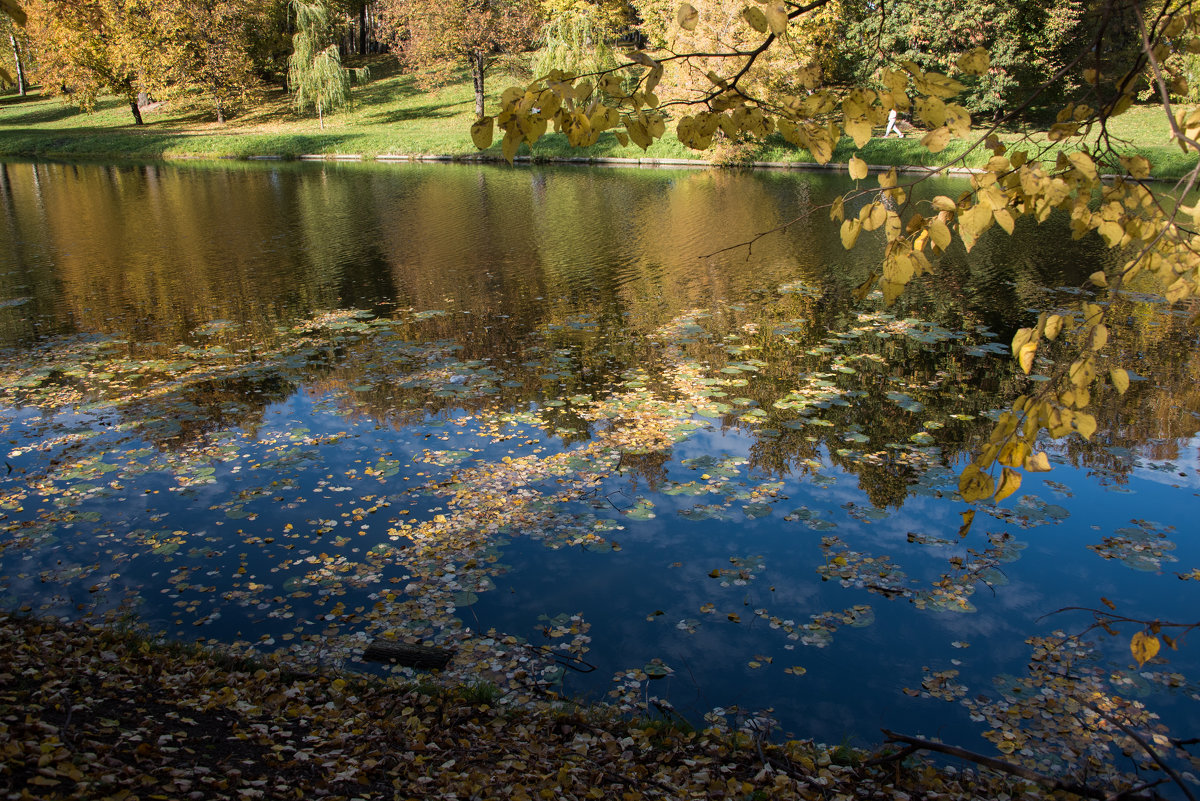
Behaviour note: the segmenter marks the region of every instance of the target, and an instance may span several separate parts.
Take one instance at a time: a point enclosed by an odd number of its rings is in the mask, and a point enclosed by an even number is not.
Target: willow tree
[[[328,4],[322,0],[310,3],[299,0],[293,0],[292,7],[295,14],[297,31],[293,37],[293,52],[288,61],[288,85],[295,93],[295,104],[300,113],[309,108],[315,109],[322,129],[324,113],[345,105],[350,99],[351,80],[364,80],[370,75],[366,68],[354,69],[343,67],[337,45],[334,39]]]
[[[541,47],[535,52],[532,65],[534,75],[545,75],[554,69],[579,73],[597,72],[617,67],[617,61],[610,43],[623,29],[623,8],[612,4],[593,3],[576,0],[569,2],[562,0],[549,0],[545,4],[546,21],[539,35]]]

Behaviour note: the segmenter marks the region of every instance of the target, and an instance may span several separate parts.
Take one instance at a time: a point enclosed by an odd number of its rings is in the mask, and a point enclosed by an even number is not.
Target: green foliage
[[[1084,34],[1084,0],[1073,0],[997,2],[993,0],[972,0],[948,5],[930,0],[912,0],[889,5],[887,15],[879,15],[875,9],[860,5],[846,16],[846,45],[841,55],[843,78],[866,86],[880,67],[909,60],[926,69],[956,74],[955,60],[962,53],[980,45],[989,51],[991,67],[980,75],[956,76],[965,84],[959,100],[972,114],[995,115],[1015,106],[1053,76],[1071,54],[1071,49]],[[1079,83],[1076,75],[1057,81],[1040,103],[1054,102]]]
[[[577,73],[591,73],[615,68],[617,64],[613,51],[606,41],[612,32],[603,19],[593,12],[591,6],[575,6],[560,13],[552,15],[542,28],[542,46],[534,55],[532,70],[535,76],[545,75],[554,69]]]
[[[366,68],[343,68],[337,45],[331,42],[330,9],[324,0],[310,3],[303,0],[293,0],[292,7],[295,13],[297,31],[293,38],[293,53],[288,62],[288,82],[295,95],[295,107],[302,112],[310,108],[315,109],[323,129],[325,113],[333,111],[349,102],[351,79],[366,80],[370,74]]]
[[[501,691],[495,684],[485,681],[479,681],[462,685],[456,688],[455,697],[463,703],[477,706],[482,705],[495,705],[502,695]]]

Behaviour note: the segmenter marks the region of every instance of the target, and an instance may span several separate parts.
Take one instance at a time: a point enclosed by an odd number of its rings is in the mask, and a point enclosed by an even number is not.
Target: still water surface
[[[456,647],[455,675],[493,681],[518,699],[558,690],[638,707],[663,698],[695,722],[713,710],[734,724],[767,709],[781,731],[832,741],[877,739],[880,726],[970,743],[986,729],[965,702],[1001,693],[1026,674],[1030,636],[1085,629],[1088,615],[1052,611],[1113,601],[1124,615],[1193,621],[1200,606],[1196,510],[1200,405],[1196,330],[1150,295],[1123,295],[1113,355],[1141,378],[1126,396],[1098,392],[1096,437],[1045,443],[1054,467],[999,505],[960,501],[955,472],[989,434],[993,416],[1032,385],[1007,354],[1014,329],[1078,301],[1084,278],[1111,258],[1096,241],[1069,242],[1055,221],[987,236],[970,256],[953,249],[894,305],[851,297],[880,257],[875,241],[846,253],[823,207],[849,184],[828,175],[483,166],[283,165],[118,166],[0,163],[0,417],[8,472],[0,475],[0,589],[4,606],[66,617],[124,608],[155,631],[360,670],[361,648],[381,634]],[[1197,733],[1194,645],[1125,682],[1186,737]],[[1129,631],[1095,640],[1101,665],[1127,671]],[[916,195],[959,194],[966,184],[931,180]],[[739,244],[794,219],[788,230]]]

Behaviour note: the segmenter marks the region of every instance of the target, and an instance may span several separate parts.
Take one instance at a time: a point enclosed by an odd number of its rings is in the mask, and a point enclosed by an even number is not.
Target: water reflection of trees
[[[32,284],[38,315],[27,315],[31,324],[51,326],[27,334],[84,332],[117,334],[143,341],[186,342],[189,331],[215,318],[235,320],[253,335],[265,336],[277,325],[318,309],[338,308],[347,298],[343,287],[348,258],[336,259],[323,252],[308,253],[317,239],[302,235],[306,230],[323,231],[325,241],[357,240],[335,217],[315,221],[309,210],[314,186],[294,171],[194,171],[172,167],[131,165],[119,166],[36,164],[6,164],[9,195],[4,201],[16,259],[30,275],[44,278]],[[316,200],[336,206],[338,198]]]
[[[793,387],[797,375],[820,370],[827,359],[807,352],[856,321],[850,290],[864,279],[875,253],[846,254],[821,215],[803,216],[842,188],[825,177],[731,173],[463,168],[269,167],[237,170],[8,164],[0,182],[13,269],[0,287],[23,304],[0,309],[0,330],[10,344],[27,343],[49,331],[104,333],[140,342],[160,357],[178,345],[225,348],[260,374],[217,379],[178,390],[191,412],[184,433],[255,422],[267,405],[302,383],[337,396],[345,411],[404,426],[424,417],[520,408],[550,400],[603,394],[640,367],[653,374],[663,350],[645,338],[689,308],[709,308],[712,341],[680,344],[683,353],[717,371],[736,359],[726,347],[748,344],[765,364],[734,391],[768,415],[755,422],[727,414],[719,424],[752,434],[752,468],[767,475],[795,475],[823,457],[854,473],[877,506],[897,505],[920,471],[901,449],[931,416],[945,421],[935,436],[941,464],[952,463],[986,436],[985,412],[1022,392],[1026,382],[1003,357],[966,355],[959,340],[928,344],[903,337],[858,339],[861,370],[836,382],[859,393],[850,405],[821,410],[829,429],[791,431],[774,404]],[[918,317],[958,333],[989,325],[1003,344],[1035,309],[1057,302],[1049,287],[1076,283],[1107,255],[1084,243],[1049,241],[1053,233],[1029,224],[1010,239],[989,235],[967,256],[951,249],[932,276],[912,282],[891,314]],[[1138,448],[1150,458],[1176,458],[1180,441],[1194,435],[1198,404],[1195,332],[1145,299],[1129,297],[1126,325],[1112,351],[1149,378],[1123,399],[1107,394],[1096,402],[1101,431],[1091,443],[1070,437],[1059,446],[1064,458],[1120,478],[1132,467],[1114,448]],[[435,382],[406,387],[403,376],[419,367],[388,352],[380,335],[341,337],[311,363],[274,366],[257,353],[288,336],[287,327],[324,309],[358,306],[404,318],[405,309],[445,311],[390,334],[412,344],[451,343],[456,364],[482,362],[499,376],[482,392],[447,392]],[[566,406],[541,412],[566,443],[589,437],[592,425]],[[708,259],[702,256],[796,217],[804,217],[787,232]],[[926,408],[920,415],[899,411],[885,393],[902,385]],[[873,461],[842,453],[845,433],[865,433]],[[658,482],[661,468],[630,459],[622,467]],[[218,337],[196,332],[214,317],[233,321]],[[799,279],[820,291],[775,294],[773,288]],[[789,343],[769,329],[802,319]]]
[[[784,294],[704,318],[707,337],[674,344],[686,358],[704,364],[711,376],[750,353],[765,364],[738,386],[723,386],[728,398],[738,395],[766,415],[751,422],[734,413],[719,417],[719,426],[750,435],[749,467],[762,475],[782,477],[815,472],[825,459],[859,478],[860,487],[877,507],[900,506],[930,465],[951,466],[977,448],[990,431],[989,411],[1028,388],[1028,379],[1001,355],[967,355],[967,344],[986,345],[996,340],[978,334],[980,316],[964,305],[943,304],[943,315],[924,322],[939,325],[956,337],[931,343],[899,334],[886,339],[863,335],[854,340],[855,374],[837,376],[838,386],[856,394],[846,405],[828,404],[819,414],[830,426],[790,430],[786,424],[796,416],[775,407],[796,385],[797,377],[829,369],[829,355],[810,352],[828,343],[831,332],[844,332],[859,325],[858,307],[844,288],[828,285],[816,292]],[[426,415],[465,411],[487,414],[577,395],[602,396],[639,367],[653,375],[664,349],[647,343],[625,320],[581,318],[576,314],[549,322],[535,337],[526,331],[525,348],[513,350],[512,341],[501,335],[502,349],[487,357],[489,366],[503,366],[495,391],[485,396],[440,398],[429,388],[401,389],[394,385],[355,396],[346,390],[367,377],[356,365],[380,362],[379,357],[361,354],[339,363],[329,377],[343,389],[343,402],[379,419],[402,425]],[[1124,400],[1114,394],[1097,405],[1102,434],[1089,442],[1076,438],[1065,439],[1062,454],[1070,461],[1121,477],[1135,467],[1118,449],[1139,449],[1152,459],[1173,456],[1178,442],[1195,434],[1196,425],[1177,412],[1178,408],[1197,409],[1196,358],[1185,319],[1143,314],[1144,326],[1133,330],[1146,374],[1166,378],[1146,383]],[[624,456],[620,469],[654,489],[664,480],[670,452]],[[542,420],[568,443],[589,437],[591,423],[574,415],[570,406],[542,409]],[[886,393],[903,391],[924,407],[918,412],[903,411]],[[455,319],[447,316],[433,322],[438,334],[453,339]],[[929,443],[912,444],[930,419],[940,423]],[[786,341],[772,330],[774,322],[795,321]],[[913,453],[936,443],[937,453],[930,459],[912,458]],[[863,448],[847,448],[846,433],[862,434]],[[911,304],[890,310],[897,319],[915,310]],[[559,378],[547,383],[546,372],[556,372]],[[482,341],[472,338],[474,355]]]
[[[1109,314],[1124,324],[1111,326],[1116,334],[1108,346],[1114,363],[1131,366],[1143,380],[1135,381],[1124,397],[1110,390],[1093,400],[1099,428],[1090,442],[1073,437],[1062,442],[1061,453],[1070,463],[1102,471],[1105,479],[1122,483],[1136,464],[1121,451],[1130,451],[1152,461],[1170,461],[1180,458],[1182,445],[1200,434],[1200,354],[1197,329],[1189,322],[1199,309],[1195,306],[1168,309],[1154,298],[1134,294],[1117,297]]]

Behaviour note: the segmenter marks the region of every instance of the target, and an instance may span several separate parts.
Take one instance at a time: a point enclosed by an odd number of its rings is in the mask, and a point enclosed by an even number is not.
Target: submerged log
[[[430,646],[413,644],[394,640],[377,639],[366,648],[362,656],[363,661],[372,662],[383,662],[421,669],[444,669],[454,654],[454,650]]]

